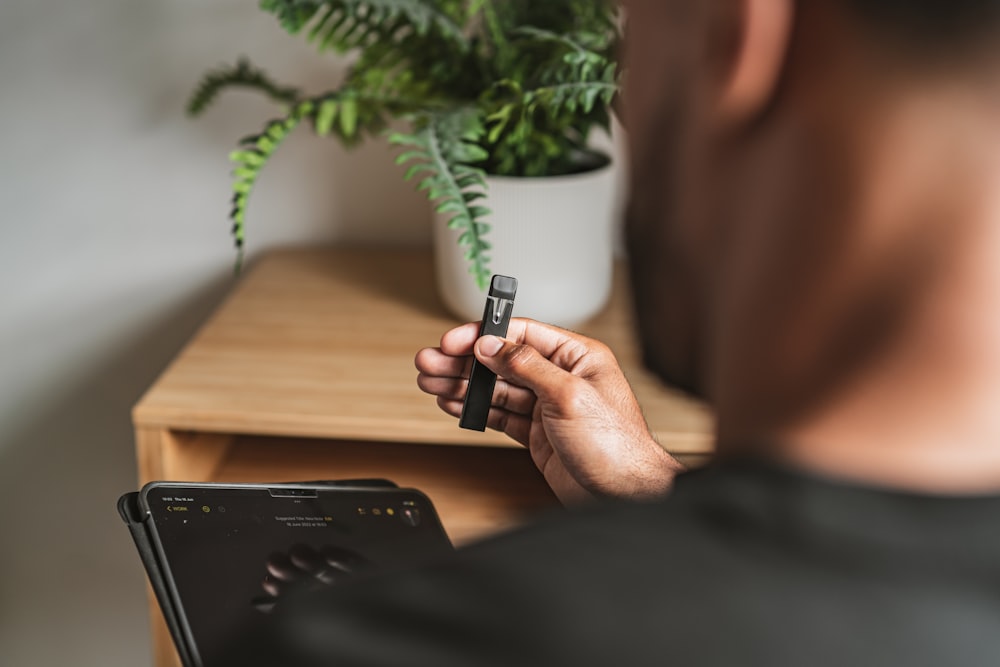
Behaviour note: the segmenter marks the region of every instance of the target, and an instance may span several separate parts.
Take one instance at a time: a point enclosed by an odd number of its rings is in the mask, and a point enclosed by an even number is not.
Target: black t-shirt
[[[458,552],[452,560],[415,572],[394,574],[341,586],[284,609],[275,636],[247,638],[233,665],[424,665],[436,667],[498,665],[1000,665],[1000,497],[935,497],[862,487],[759,464],[730,464],[682,475],[669,498],[654,504],[605,506],[558,517]]]

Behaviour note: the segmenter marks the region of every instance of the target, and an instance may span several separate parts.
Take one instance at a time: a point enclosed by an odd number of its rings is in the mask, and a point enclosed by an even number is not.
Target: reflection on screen
[[[290,592],[332,586],[356,575],[376,569],[404,565],[451,550],[432,509],[422,495],[402,490],[352,491],[321,491],[316,498],[272,497],[267,489],[200,489],[196,487],[158,487],[150,490],[148,502],[162,549],[203,667],[212,667],[219,652],[244,633],[255,632]]]

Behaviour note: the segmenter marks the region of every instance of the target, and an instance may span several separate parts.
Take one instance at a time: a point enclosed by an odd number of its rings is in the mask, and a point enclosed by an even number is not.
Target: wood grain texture
[[[444,310],[435,293],[430,255],[421,250],[296,249],[271,253],[250,269],[224,304],[134,408],[134,423],[141,428],[167,428],[203,432],[315,437],[354,440],[484,446],[515,446],[503,434],[464,432],[416,387],[413,357],[419,348],[436,345],[442,333],[457,323]],[[619,271],[612,300],[604,312],[580,330],[606,341],[617,354],[641,402],[654,433],[669,452],[703,455],[711,450],[711,415],[700,405],[661,387],[639,364],[632,339],[624,272]]]
[[[406,444],[293,439],[268,437],[241,437],[234,441],[225,460],[216,471],[216,482],[235,482],[315,481],[321,479],[348,479],[387,478],[401,486],[419,489],[433,502],[452,541],[461,545],[518,525],[541,512],[560,508],[559,504],[524,449],[428,445],[416,447]]]

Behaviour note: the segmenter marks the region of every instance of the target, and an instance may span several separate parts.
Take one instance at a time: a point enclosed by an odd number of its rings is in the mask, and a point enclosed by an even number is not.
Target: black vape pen
[[[485,431],[497,375],[474,359],[470,374],[468,387],[459,424],[463,428],[472,430]],[[490,335],[506,337],[518,283],[515,278],[499,275],[493,275],[486,302],[479,336]]]

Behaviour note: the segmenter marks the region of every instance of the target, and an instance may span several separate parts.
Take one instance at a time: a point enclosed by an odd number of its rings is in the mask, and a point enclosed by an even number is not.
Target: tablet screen
[[[211,667],[218,652],[268,620],[269,615],[291,591],[331,585],[365,571],[404,566],[451,551],[451,547],[431,504],[421,493],[403,489],[302,489],[255,487],[228,488],[156,484],[145,491],[145,502],[151,514],[157,538],[195,650],[203,667]]]

